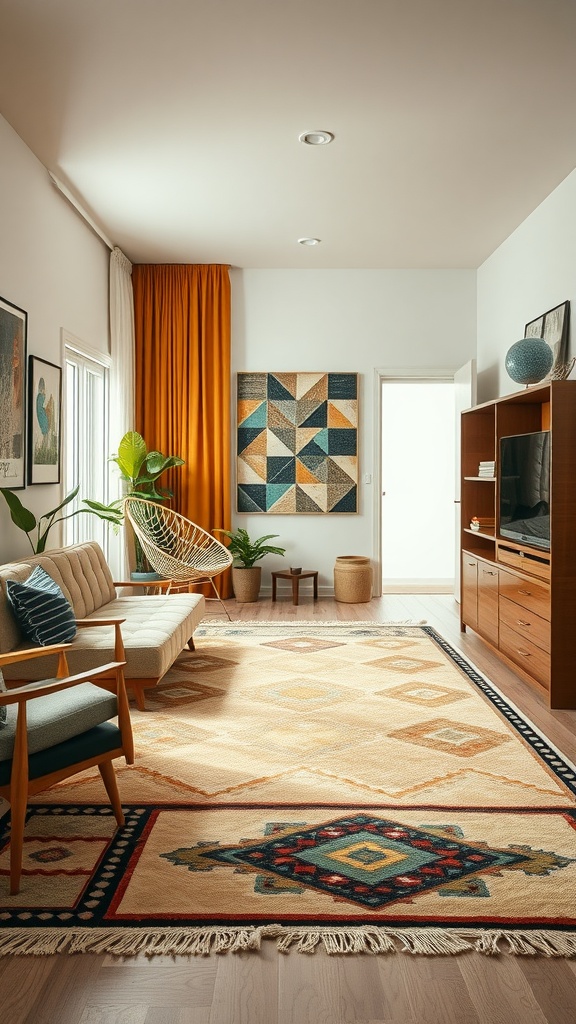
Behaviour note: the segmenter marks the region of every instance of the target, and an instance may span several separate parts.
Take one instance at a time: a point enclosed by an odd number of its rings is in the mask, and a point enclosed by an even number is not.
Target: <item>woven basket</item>
[[[334,596],[336,601],[347,603],[365,603],[370,601],[372,596],[373,576],[373,570],[369,558],[362,556],[338,556],[335,561],[334,572]]]

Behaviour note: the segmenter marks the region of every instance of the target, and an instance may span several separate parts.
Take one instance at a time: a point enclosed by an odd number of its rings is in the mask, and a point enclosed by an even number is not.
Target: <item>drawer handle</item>
[[[470,562],[466,564],[471,567],[473,567],[477,564],[474,562]]]
[[[519,648],[516,652],[522,656],[526,657],[530,657],[531,655],[531,653],[527,651],[524,651],[520,649]]]
[[[530,627],[531,625],[532,624],[528,621],[519,619],[517,620],[518,624],[519,624],[526,627]]]
[[[496,571],[484,570],[483,568],[482,572],[486,575],[496,576],[497,574],[497,572]]]
[[[520,589],[519,588],[518,593],[525,596],[532,596],[532,592],[531,592],[527,590]]]

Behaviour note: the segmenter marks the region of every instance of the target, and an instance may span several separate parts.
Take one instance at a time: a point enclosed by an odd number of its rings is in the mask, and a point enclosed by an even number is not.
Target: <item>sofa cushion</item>
[[[22,642],[23,637],[9,603],[6,588],[8,580],[17,580],[23,582],[29,577],[33,567],[28,563],[20,562],[0,566],[0,653],[8,653],[18,647]]]
[[[127,680],[140,678],[159,679],[164,675],[184,648],[202,619],[205,611],[205,599],[201,594],[140,595],[117,598],[87,617],[93,619],[116,617],[125,619],[121,627],[126,656],[125,676]],[[66,654],[70,672],[75,673],[92,669],[114,659],[114,629],[109,626],[84,628],[80,627]],[[10,665],[6,673],[8,680],[33,680],[55,675],[58,661],[53,654],[45,657]]]
[[[91,541],[69,547],[51,550],[42,554],[29,557],[25,560],[32,566],[40,565],[58,585],[74,609],[75,617],[81,619],[90,615],[116,597],[116,591],[111,573],[101,548],[96,542]]]
[[[117,716],[117,699],[115,695],[98,686],[88,682],[27,701],[28,750],[30,755],[50,748],[85,732],[97,725]],[[13,704],[8,707],[7,722],[0,732],[0,761],[10,759],[13,754],[17,714],[17,705]]]
[[[43,646],[68,642],[76,635],[76,623],[73,609],[57,584],[41,567],[37,565],[24,583],[9,579],[6,584],[8,599],[23,635],[33,642]]]

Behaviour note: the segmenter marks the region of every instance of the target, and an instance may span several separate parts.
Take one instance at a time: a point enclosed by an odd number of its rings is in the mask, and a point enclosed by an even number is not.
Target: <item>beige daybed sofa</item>
[[[50,551],[0,566],[0,654],[31,646],[21,635],[6,596],[6,580],[25,581],[36,565],[40,565],[56,582],[72,605],[77,621],[105,620],[108,625],[79,627],[67,653],[70,673],[80,672],[123,657],[121,647],[123,641],[126,663],[125,673],[127,686],[134,691],[139,708],[144,709],[144,688],[155,686],[187,644],[193,649],[193,632],[205,613],[205,599],[202,595],[186,593],[138,593],[134,596],[119,596],[101,548],[94,541]],[[6,675],[9,680],[30,680],[56,675],[56,656],[48,656],[12,665]],[[120,627],[109,620],[124,620]]]

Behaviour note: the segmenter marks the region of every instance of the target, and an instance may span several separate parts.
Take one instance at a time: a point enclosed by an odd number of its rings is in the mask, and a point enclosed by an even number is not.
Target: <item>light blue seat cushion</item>
[[[57,745],[117,716],[117,699],[115,695],[104,689],[90,683],[83,683],[64,690],[27,701],[28,747],[30,755]],[[7,708],[8,714],[6,724],[0,730],[0,761],[10,760],[13,754],[17,714],[16,705],[12,704]]]
[[[74,610],[58,585],[40,566],[36,566],[25,582],[7,579],[6,588],[8,600],[22,634],[30,640],[43,646],[52,644],[68,642],[73,639],[77,631]]]

